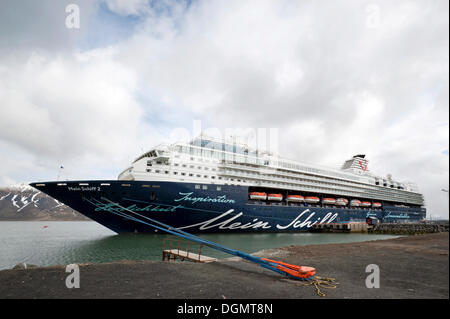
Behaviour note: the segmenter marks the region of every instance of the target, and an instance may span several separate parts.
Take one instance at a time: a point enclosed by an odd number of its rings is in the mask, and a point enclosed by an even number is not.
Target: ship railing
[[[237,172],[232,172],[226,171],[220,173],[225,176],[230,176],[256,180],[261,187],[264,184],[269,187],[275,187],[270,183],[264,181],[277,182],[283,185],[277,185],[277,187],[290,189],[294,189],[294,188],[306,191],[318,192],[317,187],[322,187],[324,186],[317,183],[304,181],[286,180],[280,177],[255,176],[248,174]],[[340,186],[326,185],[327,189],[343,196],[363,197],[367,197],[369,195],[365,192],[360,192]],[[288,184],[294,184],[298,185],[298,187],[290,185]],[[387,197],[386,200],[391,198],[392,197]],[[321,193],[327,193],[325,192],[319,192]],[[382,196],[381,194],[378,195]]]
[[[389,194],[385,191],[366,189],[356,190],[347,185],[321,185],[320,180],[314,181],[304,181],[292,180],[277,176],[270,177],[261,175],[254,175],[243,172],[228,171],[224,171],[220,174],[227,176],[239,177],[249,179],[253,179],[259,182],[259,184],[264,183],[264,180],[280,182],[281,184],[285,184],[285,186],[290,186],[287,184],[295,184],[300,185],[303,189],[306,187],[313,191],[317,191],[316,187],[325,187],[330,190],[344,196],[351,196],[364,198],[369,197],[378,200],[384,200],[402,202],[419,203],[416,198],[409,196],[406,198],[396,194]],[[290,176],[298,178],[298,176],[290,175]],[[273,175],[273,172],[269,173]]]
[[[280,178],[283,179],[283,177],[291,177],[297,179],[304,179],[306,178],[311,180],[309,183],[320,182],[327,183],[336,182],[325,178],[313,176],[299,176],[298,174],[276,171],[270,169],[264,168],[258,168],[250,167],[245,165],[241,165],[226,163],[218,164],[224,168],[238,169],[255,172],[262,174],[278,175],[280,176],[275,176],[271,179],[275,178],[279,180]],[[377,187],[372,185],[355,185],[352,182],[340,181],[340,185],[332,188],[337,189],[342,189],[343,187],[347,187],[356,188],[366,192],[366,191],[370,191],[376,194],[373,195],[390,196],[390,198],[394,198],[403,199],[402,194],[392,194],[392,190],[388,195],[387,191],[381,190]],[[252,174],[237,172],[233,172],[232,175],[247,176],[253,176]],[[413,196],[406,196],[412,199]],[[299,172],[302,174],[309,174],[307,173]],[[229,175],[230,175],[230,172],[225,172]],[[328,188],[333,186],[327,185]],[[356,192],[353,188],[351,191]],[[259,175],[261,179],[264,177]],[[307,183],[309,182],[301,182],[303,183]]]
[[[373,194],[371,195],[378,198],[382,196],[384,200],[391,200],[404,201],[418,204],[421,200],[417,197],[421,195],[419,194],[412,193],[404,190],[391,189],[387,190],[383,189],[375,185],[366,184],[362,184],[350,181],[339,180],[334,182],[333,177],[326,178],[318,176],[314,176],[309,172],[299,171],[297,174],[279,171],[275,171],[275,166],[271,169],[263,166],[259,167],[249,166],[252,164],[244,163],[239,164],[233,163],[228,163],[224,161],[218,165],[223,168],[237,169],[254,172],[260,174],[278,175],[284,177],[290,177],[298,179],[302,179],[306,178],[315,181],[327,183],[331,182],[340,184],[339,189],[342,189],[342,186],[346,187],[355,188],[364,192],[365,195],[368,190]],[[306,174],[307,176],[301,176],[298,174]],[[355,192],[356,190],[352,189],[351,191]],[[248,176],[252,176],[250,173]]]

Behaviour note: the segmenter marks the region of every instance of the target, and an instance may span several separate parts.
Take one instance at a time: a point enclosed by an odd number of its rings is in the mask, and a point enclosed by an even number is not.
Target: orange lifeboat
[[[267,197],[268,200],[277,201],[281,201],[283,197],[282,194],[268,194]]]
[[[344,198],[338,198],[336,201],[336,205],[341,206],[346,206],[348,204],[348,200]]]
[[[323,198],[322,201],[323,204],[332,205],[336,204],[336,199],[332,198]]]
[[[353,199],[355,200],[351,200],[350,205],[351,206],[357,207],[361,205],[361,201],[359,200]]]
[[[287,198],[288,201],[293,202],[302,202],[304,201],[304,197],[300,195],[288,195]]]
[[[370,207],[371,206],[371,202],[367,201],[362,201],[360,205],[360,206],[365,207]]]
[[[265,200],[267,196],[266,193],[262,192],[252,192],[249,194],[250,198],[250,199],[259,200]]]
[[[382,205],[382,204],[378,202],[374,202],[372,205],[372,207],[376,208],[380,208]]]
[[[308,196],[304,198],[305,202],[308,203],[313,204],[321,202],[319,201],[321,200],[317,197],[313,196]]]

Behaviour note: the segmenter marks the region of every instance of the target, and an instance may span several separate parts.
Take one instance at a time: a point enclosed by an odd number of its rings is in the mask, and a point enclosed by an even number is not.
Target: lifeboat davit
[[[361,201],[359,200],[354,200],[356,199],[352,200],[351,199],[350,206],[352,206],[357,207],[361,205]]]
[[[346,206],[348,204],[348,200],[344,198],[338,198],[336,201],[336,205],[341,206]]]
[[[374,202],[372,205],[372,207],[377,208],[381,207],[382,205],[382,204],[378,202]]]
[[[281,201],[283,197],[282,194],[268,194],[267,197],[268,200],[277,201]]]
[[[288,201],[293,202],[302,202],[304,201],[304,197],[300,195],[288,195],[287,198]]]
[[[365,207],[370,207],[371,206],[371,202],[367,201],[362,201],[360,204],[360,206]]]
[[[266,193],[262,192],[252,192],[249,194],[250,198],[250,199],[257,200],[265,200],[267,196]]]
[[[321,202],[319,201],[321,200],[317,197],[313,196],[308,196],[304,198],[305,202],[308,203],[313,204]]]
[[[332,198],[323,198],[322,201],[323,204],[332,205],[334,205],[336,203],[336,199]]]

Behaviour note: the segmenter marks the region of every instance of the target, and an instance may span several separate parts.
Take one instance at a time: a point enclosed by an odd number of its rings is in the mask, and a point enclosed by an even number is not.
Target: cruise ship
[[[130,212],[141,218],[150,218],[179,229],[194,233],[275,232],[290,232],[307,231],[315,224],[333,223],[364,222],[369,218],[375,218],[382,222],[417,222],[427,217],[423,197],[415,184],[393,180],[391,176],[384,177],[376,176],[369,171],[366,156],[361,154],[354,156],[345,162],[340,169],[332,169],[281,158],[269,152],[259,151],[233,141],[220,140],[201,135],[188,142],[160,145],[139,156],[119,175],[117,180],[97,180],[40,182],[29,184],[117,233],[138,232],[158,232],[158,230],[129,216]]]

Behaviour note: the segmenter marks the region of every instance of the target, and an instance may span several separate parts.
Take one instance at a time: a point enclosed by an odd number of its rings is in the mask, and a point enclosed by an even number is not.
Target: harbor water
[[[7,222],[0,222],[0,270],[12,268],[15,264],[24,263],[41,266],[62,265],[74,263],[93,263],[110,262],[120,260],[161,260],[164,239],[175,237],[163,234],[117,234],[95,222],[73,221],[69,222],[53,221],[42,221],[24,222],[11,221]],[[253,253],[258,251],[292,245],[304,245],[338,243],[357,242],[393,238],[399,236],[384,235],[336,233],[270,233],[248,234],[200,234],[204,238],[230,248],[239,250],[248,253]],[[230,256],[204,246],[201,253],[209,256],[219,258],[226,258]]]

